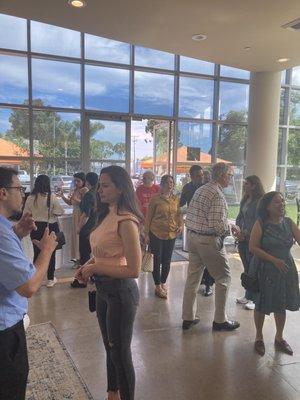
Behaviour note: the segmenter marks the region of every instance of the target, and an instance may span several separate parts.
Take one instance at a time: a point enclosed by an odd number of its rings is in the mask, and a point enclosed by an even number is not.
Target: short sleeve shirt
[[[0,215],[0,331],[8,328],[19,322],[27,311],[28,307],[28,302],[27,298],[20,296],[15,289],[25,283],[32,278],[36,270],[33,264],[25,257],[21,244],[21,242],[13,230],[13,224],[4,217]]]

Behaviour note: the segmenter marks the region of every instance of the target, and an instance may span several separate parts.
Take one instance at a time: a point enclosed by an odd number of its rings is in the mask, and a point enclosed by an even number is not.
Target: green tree
[[[116,143],[113,147],[114,153],[116,153],[119,157],[121,159],[125,159],[126,148],[125,143],[118,142],[120,143]]]
[[[146,126],[145,131],[146,133],[150,132],[155,141],[156,147],[156,156],[159,156],[166,153],[167,152],[168,136],[170,123],[167,121],[161,121],[157,120],[149,119]]]
[[[234,164],[239,165],[243,163],[245,155],[246,138],[247,134],[247,127],[238,124],[244,123],[246,119],[246,112],[242,111],[229,111],[224,122],[226,122],[220,127],[219,134],[219,139],[217,151],[218,157],[228,161],[230,161]]]

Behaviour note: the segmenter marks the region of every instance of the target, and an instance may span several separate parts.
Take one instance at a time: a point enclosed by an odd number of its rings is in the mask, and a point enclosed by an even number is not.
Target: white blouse
[[[35,195],[29,195],[27,199],[25,204],[23,213],[27,212],[31,213],[34,220],[40,222],[47,222],[52,223],[57,222],[57,216],[64,214],[64,210],[56,196],[53,194],[51,194],[50,201],[50,217],[48,222],[48,218],[47,195],[38,194],[37,199],[36,199]]]

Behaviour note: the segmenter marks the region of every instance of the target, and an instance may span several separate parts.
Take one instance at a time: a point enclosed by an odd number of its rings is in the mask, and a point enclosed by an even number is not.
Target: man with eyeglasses
[[[226,163],[221,162],[214,165],[212,169],[212,181],[197,189],[191,201],[187,211],[186,224],[188,232],[189,266],[184,292],[182,311],[182,329],[187,330],[201,321],[197,312],[197,292],[205,266],[211,275],[215,280],[215,312],[212,326],[213,330],[222,331],[230,331],[236,329],[240,326],[239,322],[228,319],[226,313],[226,302],[231,279],[229,262],[223,242],[225,237],[230,234],[228,219],[228,206],[222,189],[228,186],[233,174],[232,167]],[[232,226],[232,231],[236,233],[239,227]]]
[[[16,225],[8,220],[22,209],[22,193],[25,192],[18,177],[18,172],[10,168],[0,167],[0,372],[0,399],[19,400],[24,400],[28,373],[28,362],[26,342],[23,321],[23,317],[27,312],[28,300],[39,288],[47,271],[51,256],[57,244],[55,234],[46,229],[41,240],[34,243],[42,250],[34,265],[25,257],[21,244],[21,239],[29,234],[31,230],[36,228],[31,215],[25,214]]]

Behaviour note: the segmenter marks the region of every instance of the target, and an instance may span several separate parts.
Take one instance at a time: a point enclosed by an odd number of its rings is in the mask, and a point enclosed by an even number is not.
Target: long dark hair
[[[121,192],[117,205],[117,214],[121,210],[125,210],[131,213],[137,217],[139,221],[143,221],[143,216],[139,208],[138,202],[135,193],[133,185],[129,175],[123,167],[117,166],[112,165],[104,168],[101,170],[100,175],[104,174],[108,174],[111,180],[114,184]],[[101,223],[109,212],[109,207],[108,203],[103,203],[98,196],[98,222]]]
[[[263,223],[270,217],[268,209],[267,209],[270,204],[275,196],[277,195],[281,195],[283,197],[282,193],[277,191],[272,191],[267,193],[261,198],[261,199],[258,206],[258,216],[261,220]]]
[[[249,182],[253,187],[252,194],[252,201],[254,201],[258,200],[264,196],[265,192],[262,183],[260,179],[257,175],[252,175],[245,178],[245,181]],[[242,199],[242,203],[246,202],[246,200],[250,197],[247,195],[245,193]]]
[[[49,176],[45,175],[38,175],[36,179],[35,180],[33,189],[31,193],[31,194],[35,196],[34,202],[36,205],[38,194],[47,194],[47,207],[50,207],[50,199],[51,193],[50,180]]]

